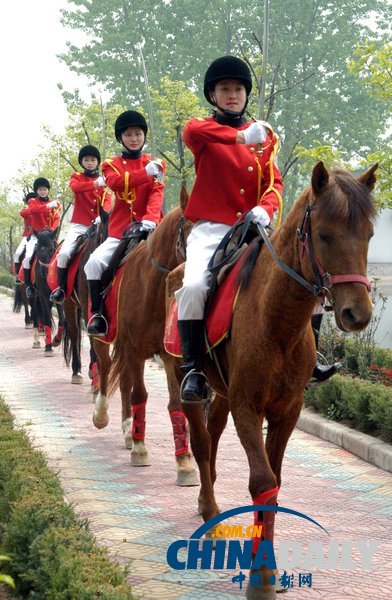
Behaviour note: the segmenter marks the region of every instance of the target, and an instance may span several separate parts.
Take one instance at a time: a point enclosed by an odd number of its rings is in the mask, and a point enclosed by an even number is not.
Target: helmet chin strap
[[[212,94],[211,93],[211,98],[213,105],[214,106],[222,112],[224,117],[233,119],[242,117],[246,110],[248,103],[248,98],[247,96],[246,101],[242,111],[238,112],[224,109],[218,106]]]

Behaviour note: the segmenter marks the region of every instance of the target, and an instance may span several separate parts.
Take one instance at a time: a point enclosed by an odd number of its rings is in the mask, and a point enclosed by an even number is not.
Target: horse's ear
[[[371,190],[373,190],[377,179],[375,173],[378,167],[378,163],[374,165],[367,171],[358,178],[359,181]]]
[[[182,210],[183,211],[184,211],[187,205],[189,199],[189,195],[185,186],[186,185],[182,185],[180,193],[180,206]]]
[[[329,175],[322,161],[319,161],[315,166],[313,170],[311,182],[313,191],[316,196],[319,194],[328,183],[329,179]]]

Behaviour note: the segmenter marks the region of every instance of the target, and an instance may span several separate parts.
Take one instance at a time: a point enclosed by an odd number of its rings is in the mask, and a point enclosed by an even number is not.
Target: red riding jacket
[[[162,218],[162,206],[164,198],[164,182],[155,182],[153,177],[147,175],[145,168],[151,159],[150,155],[142,154],[140,158],[134,159],[129,159],[121,157],[116,157],[106,160],[102,165],[102,171],[106,178],[107,185],[115,194],[115,201],[113,210],[109,220],[109,226],[108,233],[109,237],[121,238],[124,230],[131,222],[136,221],[148,220],[159,223]]]
[[[271,220],[275,211],[280,207],[283,188],[281,175],[274,161],[278,144],[277,136],[269,129],[267,139],[261,146],[254,144],[247,145],[236,143],[237,131],[246,129],[250,126],[248,122],[238,128],[218,124],[212,116],[203,119],[193,118],[185,126],[183,136],[184,141],[195,157],[196,179],[184,215],[192,221],[206,220],[233,225],[243,213],[260,204],[267,212]]]
[[[29,215],[22,216],[22,211],[26,209],[21,209],[20,213],[23,218],[24,223],[24,227],[22,236],[25,237],[32,233],[31,224],[31,216]]]
[[[76,172],[72,174],[69,185],[74,195],[74,207],[71,222],[89,226],[99,214],[99,209],[101,205],[106,212],[110,212],[112,203],[111,195],[107,187],[95,186],[95,178],[88,177],[83,173]]]
[[[47,203],[51,201],[49,199],[43,200],[37,197],[29,200],[27,208],[20,210],[21,217],[30,216],[31,220],[31,226],[38,231],[46,227],[55,230],[60,224],[61,205],[56,208],[48,208]]]

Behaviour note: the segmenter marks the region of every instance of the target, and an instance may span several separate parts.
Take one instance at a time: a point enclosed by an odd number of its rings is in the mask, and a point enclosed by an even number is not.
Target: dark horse
[[[33,316],[25,291],[25,287],[23,283],[15,285],[13,312],[18,313],[21,311],[22,305],[24,309],[24,320],[26,329],[30,329],[34,327],[34,321]],[[22,256],[21,261],[22,263]]]
[[[242,286],[235,308],[230,336],[215,349],[228,386],[223,383],[215,363],[207,357],[204,368],[211,386],[218,394],[211,407],[207,426],[202,406],[185,404],[184,411],[189,420],[192,449],[200,471],[201,487],[199,497],[199,509],[205,522],[220,513],[214,495],[216,472],[215,461],[219,439],[225,427],[228,415],[231,411],[239,439],[247,455],[250,472],[249,489],[254,505],[275,506],[281,482],[281,467],[286,446],[301,411],[304,389],[311,376],[316,360],[315,342],[311,329],[311,317],[319,295],[326,295],[333,309],[338,328],[347,332],[361,331],[368,325],[372,314],[372,305],[366,276],[368,244],[373,232],[375,209],[370,191],[374,188],[376,165],[358,179],[343,170],[327,171],[321,162],[314,167],[310,187],[305,190],[291,210],[285,221],[271,236],[272,250],[256,241],[250,245],[242,274]],[[274,571],[264,566],[260,569],[255,563],[251,572],[258,585],[247,589],[247,600],[275,600]],[[263,540],[273,542],[275,512],[263,510],[255,513],[255,523],[263,526]],[[265,442],[261,428],[265,419],[269,426]],[[277,264],[276,257],[288,266],[291,272]],[[257,540],[254,540],[254,553],[257,557]],[[176,361],[178,381],[182,378]]]
[[[102,218],[102,222],[99,226],[95,225],[90,226],[83,238],[85,238],[85,244],[81,251],[81,256],[75,281],[73,293],[64,301],[65,321],[65,325],[63,342],[64,354],[67,365],[71,364],[72,372],[71,382],[74,384],[82,384],[83,378],[81,371],[82,367],[81,358],[81,343],[83,327],[82,319],[86,324],[88,321],[88,296],[87,279],[84,271],[84,267],[91,254],[97,247],[107,237],[107,219]],[[99,377],[97,365],[97,359],[92,340],[90,337],[90,352],[89,375],[92,380],[92,392],[97,394],[99,387]]]
[[[58,319],[58,327],[56,335],[52,338],[52,327],[53,323],[51,310],[54,304],[49,299],[51,292],[46,280],[49,264],[56,248],[56,232],[48,228],[44,228],[40,231],[34,230],[34,233],[37,238],[36,252],[37,258],[34,269],[34,273],[35,279],[34,284],[36,292],[34,297],[30,301],[34,318],[34,342],[33,347],[39,347],[37,325],[39,323],[43,325],[45,333],[45,356],[53,356],[53,347],[59,346],[61,342],[65,320],[63,306],[57,305]]]
[[[165,280],[167,273],[183,261],[183,255],[179,250],[184,247],[190,224],[183,219],[181,207],[168,213],[155,231],[132,252],[125,265],[118,303],[118,329],[111,360],[108,345],[96,339],[94,343],[98,355],[100,378],[100,391],[97,397],[93,421],[98,428],[105,427],[109,421],[108,408],[108,397],[119,384],[122,401],[122,424],[126,445],[131,451],[131,466],[148,466],[150,462],[145,442],[145,411],[148,394],[144,384],[144,367],[146,360],[156,355],[160,355],[165,363],[168,357],[163,348],[163,337],[165,318]],[[168,408],[172,424],[177,468],[177,485],[184,486],[198,484],[198,477],[188,449],[187,425],[180,401],[179,390],[171,362],[167,367],[167,375],[170,397]],[[111,380],[108,386],[109,371]]]

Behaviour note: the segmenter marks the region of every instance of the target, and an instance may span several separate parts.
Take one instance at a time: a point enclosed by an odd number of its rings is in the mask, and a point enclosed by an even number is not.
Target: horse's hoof
[[[44,351],[44,355],[45,357],[49,357],[54,356],[54,351],[51,349],[49,349]]]
[[[136,467],[143,467],[150,466],[151,462],[149,458],[148,452],[142,453],[136,453],[131,451],[131,466]]]
[[[77,374],[72,375],[71,382],[72,384],[76,384],[79,385],[83,383],[83,377],[81,373],[77,373]]]
[[[40,348],[41,346],[41,345],[40,341],[34,341],[32,347],[34,349]]]
[[[52,346],[54,347],[58,347],[61,343],[61,338],[59,339],[55,337],[54,337],[52,341]]]
[[[25,329],[32,329],[34,326],[33,322],[28,322],[30,323],[25,323]]]
[[[96,428],[101,429],[105,428],[108,425],[109,421],[109,415],[107,412],[103,418],[98,418],[96,411],[94,411],[93,416],[93,422]]]
[[[181,487],[194,486],[199,486],[200,482],[198,474],[195,468],[191,470],[179,470],[177,473],[177,479],[176,484]]]

